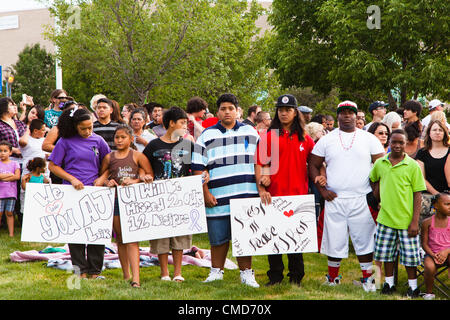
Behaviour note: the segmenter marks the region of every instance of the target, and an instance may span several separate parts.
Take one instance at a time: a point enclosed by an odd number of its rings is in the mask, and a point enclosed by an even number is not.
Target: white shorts
[[[325,201],[324,214],[324,222],[322,239],[320,252],[330,257],[339,258],[347,258],[349,245],[348,241],[350,236],[356,255],[363,255],[371,253],[374,251],[375,242],[376,224],[372,216],[365,196],[353,198],[336,198],[332,201]]]

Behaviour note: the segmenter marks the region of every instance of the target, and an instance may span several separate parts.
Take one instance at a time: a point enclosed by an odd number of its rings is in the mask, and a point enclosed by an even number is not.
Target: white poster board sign
[[[122,232],[122,239],[124,243],[134,242],[193,234],[202,233],[207,233],[206,215],[203,194],[201,176],[191,176],[164,180],[158,180],[149,184],[141,183],[117,188]]]
[[[302,195],[296,196],[272,197],[272,203],[268,205],[261,204],[260,198],[232,199],[230,202],[231,220],[232,240],[232,248],[233,256],[248,256],[293,253],[314,252],[318,252],[317,236],[317,232],[314,195]]]
[[[34,242],[68,243],[89,244],[107,244],[111,242],[114,199],[115,193],[114,188],[86,186],[81,190],[74,189],[72,185],[66,185],[27,183],[26,188],[21,241]]]

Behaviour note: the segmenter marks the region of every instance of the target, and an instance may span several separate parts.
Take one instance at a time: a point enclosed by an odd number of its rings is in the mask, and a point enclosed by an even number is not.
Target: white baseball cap
[[[429,101],[429,110],[433,110],[435,108],[439,106],[444,105],[440,100],[436,99]]]

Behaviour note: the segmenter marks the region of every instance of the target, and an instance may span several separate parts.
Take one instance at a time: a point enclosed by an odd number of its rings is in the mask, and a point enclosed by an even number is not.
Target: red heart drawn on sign
[[[289,210],[289,212],[285,211],[283,213],[285,216],[290,217],[294,214],[293,210],[291,210],[293,209]]]
[[[58,200],[54,200],[54,201],[48,204],[45,208],[46,213],[49,214],[59,214],[63,206],[63,204],[62,202]]]

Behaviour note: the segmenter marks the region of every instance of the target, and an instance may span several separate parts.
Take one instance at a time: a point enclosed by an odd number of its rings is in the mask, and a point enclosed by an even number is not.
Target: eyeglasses
[[[55,98],[61,100],[66,99],[67,101],[68,97],[63,96],[61,97],[57,97]]]
[[[390,134],[387,132],[383,131],[381,132],[377,132],[378,135],[384,135],[388,136]]]

